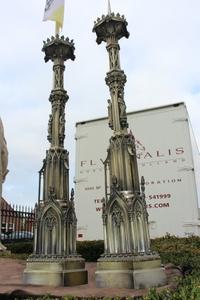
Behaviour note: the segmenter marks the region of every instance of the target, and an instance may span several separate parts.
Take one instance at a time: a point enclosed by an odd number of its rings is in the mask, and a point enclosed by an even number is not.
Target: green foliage
[[[104,251],[104,242],[101,240],[97,240],[99,241],[89,241],[77,242],[77,253],[78,253],[88,262],[93,262],[97,261],[97,260]]]
[[[26,260],[28,258],[29,254],[23,254],[25,253],[19,254],[8,252],[3,252],[1,253],[0,251],[0,258],[4,258],[15,259]]]
[[[151,240],[151,246],[152,250],[157,252],[160,254],[163,264],[170,263],[174,263],[172,264],[178,265],[184,268],[190,268],[194,270],[200,270],[200,237],[196,236],[187,237],[183,238],[179,238],[175,236],[168,235],[164,237]],[[102,240],[96,241],[89,241],[77,242],[77,252],[83,256],[88,262],[95,262],[100,256],[104,251],[104,244]]]
[[[31,254],[33,251],[33,242],[27,241],[29,242],[15,242],[6,244],[4,245],[8,248],[6,249],[12,252],[10,253],[21,254]]]
[[[167,234],[166,236],[159,238],[153,239],[151,242],[152,249],[157,250],[163,251],[167,250],[174,251],[188,250],[190,251],[191,249],[196,250],[199,255],[200,253],[200,237],[198,236],[183,237],[183,238],[178,237]]]
[[[172,263],[181,267],[184,269],[189,269],[193,270],[200,271],[200,237],[196,236],[187,237],[181,238],[179,238],[175,236],[166,235],[165,237],[155,239],[151,241],[151,249],[159,253],[163,264],[170,263]]]
[[[181,279],[177,288],[175,291],[169,289],[165,289],[159,293],[154,289],[150,289],[149,294],[145,296],[141,299],[146,300],[200,300],[200,274],[196,272],[196,274],[191,275]]]
[[[97,260],[103,252],[104,250],[104,244],[102,240],[97,240],[99,241],[89,241],[77,242],[77,252],[81,255],[89,262],[93,262],[97,261]],[[4,245],[6,246],[8,251],[11,251],[12,254],[24,254],[25,258],[30,254],[33,252],[33,242],[29,241],[27,242],[18,242],[8,243]],[[8,254],[5,254],[5,257],[11,257],[12,255]]]
[[[173,263],[182,267],[196,269],[200,269],[200,237],[196,236],[187,237],[183,238],[179,238],[175,236],[168,235],[164,237],[151,240],[151,249],[159,253],[164,264],[169,263]],[[88,262],[92,262],[96,261],[104,251],[104,244],[102,240],[96,241],[89,241],[77,242],[77,252],[83,256]]]
[[[138,300],[143,298],[141,298],[135,297],[137,298],[129,297],[122,297],[124,298],[118,297],[80,297],[72,296],[56,297],[48,295],[44,296],[29,296],[31,297],[23,296],[9,296],[3,295],[4,298],[1,298],[0,299],[9,300],[121,300],[134,300],[132,299]],[[1,293],[0,296],[1,297]]]

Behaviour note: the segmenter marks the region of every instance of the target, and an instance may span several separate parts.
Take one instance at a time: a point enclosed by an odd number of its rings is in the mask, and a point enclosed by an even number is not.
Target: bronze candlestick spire
[[[27,259],[27,267],[24,272],[24,282],[30,284],[37,284],[57,286],[67,286],[78,285],[87,283],[87,271],[84,270],[84,260],[76,252],[77,222],[74,205],[74,190],[71,191],[71,196],[69,196],[69,164],[68,151],[64,149],[65,129],[65,105],[69,97],[64,89],[64,71],[65,69],[64,62],[69,59],[74,60],[74,43],[63,36],[56,35],[44,43],[42,50],[45,54],[45,62],[52,61],[53,63],[54,81],[49,100],[51,104],[52,111],[49,117],[48,128],[48,139],[50,143],[50,147],[46,152],[46,157],[43,162],[43,166],[39,173],[39,197],[36,207],[36,215],[34,241],[34,253]]]
[[[118,14],[110,13],[110,8],[108,15],[98,18],[94,25],[93,31],[97,34],[97,44],[105,42],[109,57],[109,70],[105,79],[110,91],[110,95],[111,99],[108,100],[108,106],[109,126],[113,131],[108,149],[107,157],[104,163],[105,169],[105,181],[106,193],[103,208],[104,253],[98,261],[96,276],[96,282],[98,287],[109,287],[138,288],[142,285],[146,287],[159,285],[163,280],[163,270],[160,269],[160,261],[158,255],[153,255],[150,250],[150,241],[148,225],[148,217],[145,198],[145,184],[143,176],[139,181],[135,142],[133,135],[128,132],[128,127],[126,110],[126,106],[124,98],[124,88],[126,81],[126,76],[121,68],[119,52],[120,51],[119,40],[123,37],[129,38],[126,19]],[[156,276],[147,281],[146,261],[154,261],[152,275]],[[143,271],[137,270],[138,260]],[[161,277],[158,281],[158,275]]]

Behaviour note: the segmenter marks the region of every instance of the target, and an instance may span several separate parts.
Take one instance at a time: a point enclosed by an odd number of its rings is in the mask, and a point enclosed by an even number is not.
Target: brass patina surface
[[[124,88],[126,81],[126,76],[123,70],[121,69],[119,51],[120,51],[119,40],[124,37],[128,38],[129,34],[127,30],[128,23],[124,17],[113,13],[109,10],[108,15],[104,15],[95,22],[93,30],[96,34],[97,38],[97,44],[105,42],[109,57],[109,69],[105,79],[110,91],[110,98],[108,101],[108,108],[109,126],[112,130],[107,157],[104,162],[105,172],[105,198],[103,202],[103,211],[104,253],[98,261],[96,276],[96,283],[97,287],[109,287],[136,288],[156,286],[165,284],[165,278],[164,271],[161,267],[159,256],[152,253],[150,247],[150,241],[148,223],[148,215],[146,207],[145,194],[145,182],[144,177],[139,179],[136,153],[135,140],[132,132],[128,130],[126,107],[124,96]]]
[[[47,138],[50,143],[50,147],[46,152],[46,156],[43,162],[42,168],[39,172],[39,193],[38,202],[36,205],[36,216],[34,238],[34,251],[27,261],[27,266],[24,272],[24,282],[27,284],[38,284],[58,286],[67,285],[73,286],[87,283],[87,271],[85,271],[85,261],[76,252],[77,222],[74,205],[74,189],[71,190],[71,195],[69,195],[69,152],[64,148],[65,130],[65,105],[69,97],[64,88],[64,69],[65,71],[64,61],[70,59],[75,60],[74,49],[74,43],[67,38],[57,36],[47,40],[44,44],[42,50],[45,54],[45,62],[52,61],[54,77],[53,82],[53,87],[49,99],[52,111],[49,117]]]

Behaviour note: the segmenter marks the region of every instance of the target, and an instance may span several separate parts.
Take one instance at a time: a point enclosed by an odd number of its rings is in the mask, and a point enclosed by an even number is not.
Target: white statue
[[[8,162],[8,155],[7,144],[5,139],[4,134],[3,124],[1,118],[0,119],[0,198],[2,195],[2,184],[5,180],[5,178],[8,172],[7,168]]]
[[[8,172],[7,168],[8,162],[8,153],[6,141],[4,136],[4,132],[3,125],[1,118],[0,119],[0,210],[1,208],[2,188],[2,185]],[[0,252],[5,251],[6,251],[6,247],[1,243],[1,213],[0,216]]]

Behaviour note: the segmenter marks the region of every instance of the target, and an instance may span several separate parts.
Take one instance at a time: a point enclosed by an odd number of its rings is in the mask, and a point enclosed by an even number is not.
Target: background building
[[[152,238],[165,235],[167,233],[180,236],[199,235],[200,231],[199,208],[199,191],[200,166],[199,153],[191,127],[187,110],[183,102],[130,113],[129,112],[128,117],[129,126],[136,140],[139,173],[145,177],[146,185],[146,199],[149,216],[149,222],[150,234]],[[105,195],[104,182],[104,170],[102,160],[104,161],[107,155],[106,150],[109,144],[110,130],[107,125],[107,118],[98,119],[76,123],[76,162],[75,191],[76,207],[78,222],[79,232],[81,239],[103,239],[101,213],[102,215],[102,199]]]

